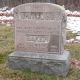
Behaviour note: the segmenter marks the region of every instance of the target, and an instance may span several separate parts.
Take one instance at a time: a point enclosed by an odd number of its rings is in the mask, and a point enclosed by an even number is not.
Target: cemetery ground
[[[79,60],[80,62],[80,44],[74,43],[68,44],[64,47],[68,50],[70,50],[71,56],[72,57],[71,60],[72,62],[70,70],[67,76],[65,77],[59,77],[55,75],[41,74],[43,73],[31,72],[30,70],[22,71],[17,70],[13,70],[7,67],[9,66],[7,65],[8,59],[8,55],[12,52],[14,51],[14,46],[13,37],[14,37],[13,33],[13,29],[11,28],[14,28],[10,26],[0,25],[0,80],[80,80],[80,64],[76,65],[78,63]],[[76,61],[76,64],[75,63]]]

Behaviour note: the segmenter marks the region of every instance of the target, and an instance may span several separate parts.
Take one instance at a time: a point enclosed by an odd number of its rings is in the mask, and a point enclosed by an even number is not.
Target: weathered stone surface
[[[29,4],[24,4],[16,7],[14,10],[15,24],[15,49],[16,51],[10,55],[9,56],[9,61],[8,63],[10,68],[17,69],[31,69],[33,71],[37,71],[46,73],[51,74],[63,75],[63,76],[67,74],[69,70],[70,63],[70,59],[69,52],[68,52],[64,50],[65,38],[66,19],[65,10],[60,6],[54,4],[46,3],[27,3]]]
[[[54,73],[58,75],[66,76],[69,70],[70,62],[70,55],[68,51],[65,51],[64,54],[61,55],[51,54],[35,53],[21,52],[15,52],[9,55],[9,63],[8,63],[11,68],[16,69],[21,69],[19,70],[27,69],[25,70],[30,69],[33,71],[38,71],[43,73],[54,74]]]
[[[60,6],[54,4],[46,3],[27,3],[29,4],[24,4],[19,6],[15,8],[14,12],[15,22],[15,45],[16,51],[21,51],[34,52],[41,53],[41,52],[48,53],[50,52],[55,53],[56,51],[56,54],[62,54],[62,53],[64,50],[65,33],[66,21],[66,17],[64,8],[63,8]]]

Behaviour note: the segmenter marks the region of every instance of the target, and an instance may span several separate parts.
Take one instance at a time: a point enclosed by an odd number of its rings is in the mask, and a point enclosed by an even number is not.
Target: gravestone
[[[54,74],[65,76],[68,73],[70,64],[70,56],[68,51],[64,50],[65,40],[66,39],[65,36],[66,36],[65,32],[66,24],[66,20],[65,9],[62,7],[58,5],[49,3],[28,3],[26,4],[21,5],[17,6],[14,10],[15,28],[15,52],[11,53],[9,56],[9,67],[11,67],[13,69],[31,69],[33,71],[38,71],[43,73]]]

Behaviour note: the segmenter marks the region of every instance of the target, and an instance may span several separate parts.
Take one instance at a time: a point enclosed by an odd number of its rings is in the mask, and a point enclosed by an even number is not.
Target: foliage
[[[80,60],[80,44],[76,43],[71,43],[73,44],[66,44],[65,48],[70,51],[71,55],[72,58],[76,58],[76,59]]]
[[[0,63],[4,62],[7,58],[6,58],[8,54],[14,50],[13,44],[13,40],[12,35],[13,32],[11,27],[4,26],[0,26]]]
[[[74,38],[73,39],[76,37],[77,33],[73,33],[70,31],[68,31],[66,35],[68,36],[66,36],[67,40]]]

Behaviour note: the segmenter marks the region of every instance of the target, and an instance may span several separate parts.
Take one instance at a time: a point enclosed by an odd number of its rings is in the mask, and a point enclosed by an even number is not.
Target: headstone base
[[[58,55],[60,54],[49,54],[37,53],[23,52],[16,52],[18,51],[14,52],[13,53],[9,55],[9,57],[8,61],[9,59],[8,63],[9,67],[13,69],[21,69],[19,70],[30,69],[32,71],[37,71],[42,73],[55,74],[61,76],[66,76],[69,70],[70,66],[70,55],[68,51],[65,51],[64,54]]]

